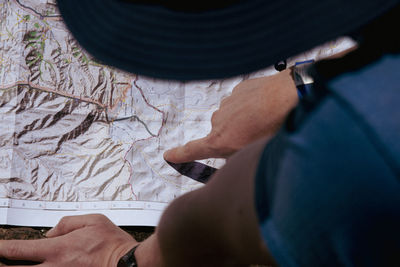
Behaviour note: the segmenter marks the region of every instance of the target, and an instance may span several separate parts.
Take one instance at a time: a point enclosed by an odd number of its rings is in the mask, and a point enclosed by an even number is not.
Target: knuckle
[[[52,247],[52,249],[51,253],[53,257],[56,257],[61,259],[66,255],[65,252],[65,248],[66,244],[60,243],[62,244],[57,244]]]
[[[14,257],[18,258],[21,254],[21,249],[18,245],[17,243],[10,243],[5,249],[5,253],[7,257]]]
[[[108,220],[108,218],[104,215],[99,213],[97,214],[98,213],[94,214],[91,216],[95,219],[102,220]]]
[[[62,231],[64,228],[65,230],[65,228],[68,223],[70,219],[69,216],[68,216],[61,218],[61,219],[57,225],[56,224],[56,228],[60,231]]]
[[[224,136],[224,134],[220,132],[213,132],[215,133],[209,135],[207,145],[208,143],[208,149],[216,156],[225,158],[236,152],[236,149],[228,142]]]
[[[211,123],[214,124],[215,124],[215,123],[217,119],[219,114],[219,110],[217,110],[212,114],[211,119]]]
[[[60,223],[64,224],[70,220],[72,216],[65,216],[61,218],[59,222]]]
[[[189,142],[182,146],[180,150],[177,154],[178,158],[180,157],[185,158],[190,157],[190,156],[195,148],[193,142]]]
[[[227,104],[229,100],[230,97],[226,97],[223,99],[222,100],[220,104],[220,108],[221,107]]]
[[[59,222],[58,221],[57,228],[60,228],[58,227],[64,228],[71,220],[72,216],[64,216],[64,218],[63,216]]]
[[[99,223],[103,223],[110,222],[110,220],[105,215],[98,213],[99,214],[95,213],[97,214],[92,214],[90,215],[92,220],[94,221],[92,222]]]
[[[207,140],[208,138],[207,142],[209,149],[214,150],[216,150],[220,148],[221,144],[222,134],[220,132],[216,131],[209,133]]]
[[[241,89],[242,87],[247,85],[248,81],[249,80],[245,80],[243,81],[238,84],[238,85],[233,88],[232,93],[233,95],[233,93],[237,93],[237,92],[241,91]]]

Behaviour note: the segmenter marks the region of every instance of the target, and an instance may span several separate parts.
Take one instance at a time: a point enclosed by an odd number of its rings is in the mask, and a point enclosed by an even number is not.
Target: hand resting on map
[[[88,267],[92,266],[101,267],[117,266],[119,259],[138,243],[128,234],[114,224],[103,215],[95,214],[90,215],[64,217],[58,224],[58,225],[47,233],[47,239],[31,240],[12,240],[0,241],[0,257],[12,260],[21,260],[32,261],[42,263],[40,266],[77,267]]]
[[[298,103],[298,97],[296,88],[291,73],[291,69],[287,69],[275,75],[271,76],[247,80],[240,83],[234,88],[231,96],[223,99],[218,110],[213,113],[211,120],[212,130],[206,137],[191,141],[182,146],[171,149],[165,152],[164,157],[168,161],[176,163],[189,162],[195,160],[210,158],[227,158],[243,147],[263,137],[272,137],[279,129],[289,112]]]

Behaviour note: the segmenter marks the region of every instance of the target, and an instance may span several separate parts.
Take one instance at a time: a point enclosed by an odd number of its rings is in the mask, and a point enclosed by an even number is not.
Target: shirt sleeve
[[[255,203],[259,219],[261,231],[266,244],[272,255],[281,266],[399,266],[400,238],[400,185],[398,177],[362,125],[335,94],[328,94],[294,131],[282,130],[265,148],[260,160],[256,178],[256,196]]]

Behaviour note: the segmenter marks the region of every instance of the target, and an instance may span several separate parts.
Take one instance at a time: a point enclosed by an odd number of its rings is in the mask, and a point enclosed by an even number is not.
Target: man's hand
[[[108,267],[117,266],[118,260],[138,243],[128,234],[119,228],[103,215],[94,214],[90,215],[65,217],[54,228],[47,233],[47,239],[33,240],[16,240],[0,241],[0,257],[15,260],[22,260],[40,262],[38,266],[45,267],[57,266],[64,267],[102,267],[100,266]]]
[[[188,162],[199,159],[212,158],[226,158],[245,146],[263,137],[272,137],[279,129],[290,110],[297,104],[298,100],[297,91],[291,73],[291,69],[288,69],[272,76],[248,80],[242,82],[235,87],[231,95],[222,101],[219,109],[213,113],[211,121],[212,125],[212,130],[206,137],[186,143],[186,145],[175,148],[165,152],[164,156],[167,161],[177,163]]]

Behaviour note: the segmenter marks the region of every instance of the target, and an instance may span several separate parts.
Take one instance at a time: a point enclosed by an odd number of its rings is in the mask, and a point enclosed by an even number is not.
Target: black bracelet
[[[137,263],[136,259],[134,254],[136,249],[137,249],[140,244],[137,244],[127,253],[123,256],[121,258],[118,263],[117,267],[133,267],[138,266]]]

